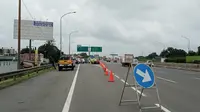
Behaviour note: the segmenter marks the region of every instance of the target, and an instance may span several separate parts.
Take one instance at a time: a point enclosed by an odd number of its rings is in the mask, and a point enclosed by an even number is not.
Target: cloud
[[[200,31],[200,15],[198,12],[200,9],[200,1],[198,0],[158,0],[127,0],[125,1],[119,0],[57,0],[23,0],[36,20],[53,21],[54,23],[54,37],[56,41],[56,44],[59,48],[60,38],[60,17],[64,14],[70,11],[77,11],[77,13],[68,15],[63,18],[63,51],[68,52],[68,35],[71,31],[78,30],[79,32],[71,36],[73,42],[72,48],[75,53],[77,44],[86,44],[103,46],[103,55],[113,53],[117,53],[121,54],[126,53],[133,53],[136,55],[141,55],[143,51],[146,54],[155,51],[159,53],[163,48],[163,46],[173,46],[187,50],[187,40],[181,38],[181,34],[187,36],[191,41],[191,48],[195,50],[199,45],[200,37],[199,39]],[[7,47],[17,47],[17,40],[13,40],[13,21],[17,16],[17,0],[8,0],[10,1],[5,1],[0,4],[0,13],[4,15],[0,19],[0,45]],[[22,19],[31,19],[24,6],[22,8]],[[37,46],[41,45],[45,41],[34,41],[33,45]],[[28,45],[28,40],[22,40],[22,48]]]

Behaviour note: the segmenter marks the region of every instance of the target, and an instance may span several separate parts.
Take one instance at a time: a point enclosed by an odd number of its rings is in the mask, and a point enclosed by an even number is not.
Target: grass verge
[[[13,85],[21,82],[29,79],[42,74],[46,72],[48,72],[56,69],[52,68],[54,67],[51,68],[42,70],[38,72],[39,73],[34,72],[24,75],[20,77],[17,77],[15,81],[13,78],[10,78],[6,80],[1,81],[0,84],[0,89],[4,89],[5,88]]]

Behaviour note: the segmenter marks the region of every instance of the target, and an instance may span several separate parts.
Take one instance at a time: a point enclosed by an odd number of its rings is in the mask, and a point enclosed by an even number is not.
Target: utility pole
[[[31,56],[32,52],[31,53],[32,50],[31,39],[29,41],[29,60],[31,60]]]
[[[21,67],[20,62],[21,64],[20,57],[21,43],[21,0],[19,0],[18,13],[18,59],[17,68],[20,69],[21,68],[20,65]]]
[[[186,39],[188,42],[188,54],[190,51],[190,39],[189,38],[185,36],[181,36],[181,37]]]

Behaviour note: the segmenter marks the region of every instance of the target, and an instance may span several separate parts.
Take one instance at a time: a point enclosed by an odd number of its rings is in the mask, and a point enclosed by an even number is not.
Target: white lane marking
[[[171,112],[171,111],[161,105],[161,109],[166,112]],[[159,104],[154,104],[158,107],[159,107]]]
[[[124,80],[120,78],[118,78],[122,81],[121,82],[125,83],[125,80]],[[136,90],[136,88],[132,87],[131,87],[135,92]],[[137,90],[138,93],[141,94],[141,91]],[[146,96],[143,92],[142,95],[142,96]],[[117,77],[117,75],[113,75],[116,77]],[[126,82],[126,83],[128,86],[129,84]],[[119,76],[118,75],[118,77],[119,77]]]
[[[161,105],[161,109],[165,112],[172,112],[170,111],[166,108]],[[124,83],[126,82],[118,76],[114,73],[113,73],[115,77],[119,79]],[[147,97],[147,95],[143,93],[142,92],[142,96]],[[136,88],[134,87],[130,87],[135,91],[136,91]],[[141,94],[141,91],[137,90],[138,93]],[[159,107],[159,104],[155,104],[155,105]],[[129,85],[127,82],[125,83],[128,85]],[[99,67],[101,68],[100,65]],[[176,83],[175,80],[174,82]],[[64,110],[63,112],[65,112]],[[67,110],[66,112],[68,112]],[[98,66],[98,65],[97,64],[97,66]],[[157,76],[157,78],[158,78],[158,77]]]
[[[119,76],[115,75],[116,78],[120,79]]]
[[[200,78],[196,78],[198,77],[194,78],[195,79],[200,80]]]
[[[124,83],[126,82],[122,79],[120,80]]]
[[[165,78],[159,77],[156,78],[169,82],[174,83],[178,83],[176,81],[170,80]]]
[[[78,74],[80,66],[80,64],[79,64],[76,72],[71,86],[70,90],[68,94],[68,97],[67,98],[64,106],[62,112],[69,112],[69,110],[72,98],[75,87],[75,86],[77,79]]]
[[[94,65],[92,66],[96,66],[100,68],[102,67],[99,65]]]
[[[161,105],[161,109],[165,112],[172,112],[170,111],[166,108]],[[142,92],[142,96],[147,97],[147,95],[143,93]],[[123,79],[119,78],[124,84],[125,82]],[[130,87],[135,91],[136,91],[136,88],[134,87]],[[137,90],[138,93],[141,94],[141,91]],[[159,104],[155,104],[155,105],[159,107]],[[120,76],[114,75],[115,77],[119,77]],[[129,84],[127,83],[126,83],[127,85]]]

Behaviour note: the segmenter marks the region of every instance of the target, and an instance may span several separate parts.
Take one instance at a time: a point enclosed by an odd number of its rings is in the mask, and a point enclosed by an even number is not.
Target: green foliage
[[[87,53],[80,53],[80,57],[81,56],[84,58],[88,58],[88,57]]]
[[[0,49],[0,54],[3,54],[3,49]]]
[[[59,60],[60,56],[60,50],[55,46],[54,41],[48,41],[43,45],[41,45],[38,49],[38,53],[40,53],[44,54],[44,58],[48,58],[50,61],[51,62],[57,62]]]
[[[186,56],[186,62],[190,63],[194,61],[195,60],[200,60],[200,56]]]
[[[186,62],[186,58],[184,57],[173,57],[175,58],[171,58],[165,59],[165,62],[170,62],[181,63],[185,63]]]
[[[200,45],[198,48],[197,55],[200,55]]]
[[[169,58],[176,57],[184,57],[188,54],[183,50],[181,49],[177,49],[172,47],[168,47],[167,49],[162,51],[160,54],[161,57],[165,57]]]
[[[154,59],[158,56],[156,52],[154,52],[150,54],[145,58],[150,59]]]
[[[189,56],[196,56],[197,54],[197,53],[193,51],[188,51],[190,52],[186,55]]]
[[[24,48],[21,50],[21,54],[28,53],[29,53],[29,48]],[[31,49],[31,53],[34,53],[35,52],[34,49]]]

